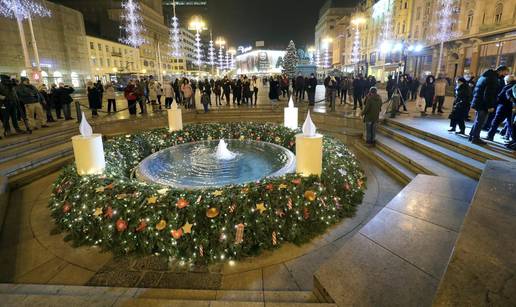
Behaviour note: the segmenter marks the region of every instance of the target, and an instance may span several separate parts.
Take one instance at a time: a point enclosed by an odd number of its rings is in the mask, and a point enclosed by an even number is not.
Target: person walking
[[[432,107],[432,114],[435,114],[436,109],[439,114],[440,114],[444,113],[442,109],[444,104],[446,92],[446,88],[448,84],[447,80],[446,80],[441,74],[435,82],[435,100]]]
[[[126,98],[128,106],[129,114],[132,115],[136,115],[137,111],[136,107],[138,96],[137,98],[136,91],[137,91],[136,84],[135,80],[130,80],[127,86],[125,87],[124,92],[124,97]]]
[[[91,80],[87,82],[87,95],[89,104],[89,108],[90,108],[92,112],[92,116],[94,117],[98,116],[98,109],[102,109],[101,93],[100,93],[96,84],[94,84]]]
[[[426,109],[432,107],[433,105],[434,98],[435,94],[435,79],[432,75],[428,75],[425,82],[422,86],[419,94],[421,98],[425,99],[425,105],[424,110],[421,115],[426,115]]]
[[[173,101],[174,93],[174,87],[172,83],[168,81],[164,82],[163,91],[165,98],[165,108],[168,109],[171,107]]]
[[[309,78],[307,83],[304,84],[306,84],[309,106],[314,106],[315,102],[315,96],[317,85],[317,80],[314,73],[311,73],[310,78]]]
[[[471,94],[468,84],[467,80],[462,77],[457,80],[457,85],[455,91],[455,99],[452,110],[449,117],[450,119],[450,127],[449,132],[453,132],[464,135],[465,133],[465,121],[470,106]],[[459,128],[458,133],[456,130],[457,124]]]
[[[111,110],[116,113],[117,112],[116,107],[116,98],[115,89],[112,83],[111,82],[107,82],[104,88],[105,98],[106,96],[108,107],[107,106],[108,112],[108,114],[111,114]]]
[[[75,119],[71,116],[71,104],[74,99],[70,95],[74,92],[74,88],[64,84],[63,82],[60,82],[58,86],[52,94],[52,98],[55,104],[61,106],[65,120],[71,120]]]
[[[492,121],[486,140],[493,141],[495,135],[497,131],[500,124],[505,121],[507,124],[507,134],[510,135],[512,134],[512,127],[513,115],[512,111],[513,107],[513,101],[511,100],[512,94],[512,88],[516,83],[514,75],[508,75],[504,77],[505,85],[499,93],[498,96],[495,116]]]
[[[16,88],[16,93],[20,101],[25,107],[26,114],[28,118],[29,122],[29,126],[31,130],[41,128],[48,127],[46,123],[46,116],[43,110],[42,104],[42,100],[41,96],[38,91],[34,86],[30,84],[29,79],[25,77],[21,77],[21,82]]]
[[[497,101],[497,97],[502,88],[503,83],[503,79],[509,72],[508,66],[502,65],[493,70],[493,69],[486,70],[479,78],[473,91],[473,97],[471,107],[476,111],[475,116],[474,123],[470,132],[469,140],[474,144],[481,145],[485,145],[486,143],[480,139],[480,133],[490,113],[494,112]]]
[[[375,145],[376,126],[379,120],[379,115],[381,111],[382,105],[382,98],[378,95],[376,87],[371,87],[368,94],[365,99],[364,107],[361,113],[365,126],[366,143],[371,145]]]

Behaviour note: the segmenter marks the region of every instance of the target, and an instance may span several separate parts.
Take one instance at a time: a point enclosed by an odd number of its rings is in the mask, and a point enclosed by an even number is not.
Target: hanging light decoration
[[[51,17],[51,11],[46,8],[41,2],[33,0],[0,0],[0,15],[11,18],[24,19],[28,18],[32,16]]]
[[[315,63],[316,67],[319,67],[320,65],[320,52],[318,48],[315,52]]]
[[[143,36],[145,29],[142,24],[142,19],[140,11],[140,7],[139,3],[135,0],[127,0],[122,3],[122,7],[123,11],[121,15],[122,23],[122,29],[124,29],[126,36],[120,39],[121,42],[136,48],[147,42]]]
[[[431,38],[433,41],[438,42],[440,46],[439,53],[438,62],[436,72],[437,77],[441,71],[441,67],[443,55],[444,47],[444,42],[448,41],[457,36],[457,34],[454,30],[454,20],[456,20],[453,15],[458,11],[453,0],[438,0],[439,10],[436,12],[438,20],[435,24],[434,34]]]
[[[189,29],[195,31],[195,36],[196,58],[196,63],[199,68],[199,70],[202,64],[201,39],[201,32],[206,29],[206,26],[204,22],[201,18],[196,16],[197,17],[194,17],[190,23],[190,25]]]
[[[218,57],[219,63],[219,70],[221,73],[224,69],[224,52],[225,40],[222,38],[218,38],[216,42],[216,43],[219,47]]]
[[[352,53],[352,61],[353,63],[358,65],[358,64],[360,60],[360,24],[364,23],[366,19],[359,17],[355,18],[350,22],[354,25],[355,28],[353,44]]]
[[[230,69],[230,56],[228,50],[226,50],[225,55],[225,69],[228,70]]]
[[[230,59],[230,69],[232,70],[236,68],[235,61],[236,50],[235,48],[231,48],[229,49]]]
[[[180,57],[181,55],[181,36],[179,20],[176,15],[176,5],[175,0],[173,2],[173,16],[171,19],[171,25],[170,36],[172,48],[172,52],[171,55],[175,57]]]
[[[209,65],[211,65],[213,70],[215,63],[215,51],[214,44],[211,31],[210,32],[210,38],[208,51],[209,59]]]

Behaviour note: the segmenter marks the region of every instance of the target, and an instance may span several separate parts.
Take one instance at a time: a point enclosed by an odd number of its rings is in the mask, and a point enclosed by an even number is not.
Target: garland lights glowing
[[[171,39],[172,51],[171,55],[175,57],[180,57],[181,55],[181,36],[179,20],[176,15],[175,5],[176,7],[175,0],[173,2],[173,16],[171,19],[171,27],[172,25],[170,32],[171,37],[169,38]]]
[[[140,13],[140,7],[139,3],[135,0],[127,0],[122,3],[122,7],[123,11],[121,15],[122,23],[122,27],[125,31],[126,35],[125,37],[120,39],[121,42],[136,48],[148,42],[143,36],[145,29],[142,23],[142,17]]]
[[[181,261],[204,263],[237,259],[256,254],[263,250],[276,248],[284,242],[303,243],[323,232],[326,228],[342,219],[353,215],[364,194],[365,184],[364,174],[352,153],[340,141],[324,136],[323,173],[321,177],[302,177],[292,174],[241,185],[231,185],[216,189],[194,190],[174,189],[152,184],[147,184],[131,178],[132,171],[140,161],[152,153],[174,145],[203,140],[226,139],[257,140],[274,143],[294,151],[296,131],[275,124],[251,123],[213,124],[188,125],[181,131],[170,132],[166,129],[157,129],[112,139],[105,142],[106,170],[104,175],[78,176],[73,165],[66,167],[54,184],[49,206],[56,223],[78,245],[95,245],[119,255],[132,253],[143,254],[156,254],[172,257]]]
[[[24,19],[34,15],[44,17],[50,17],[52,12],[43,5],[38,1],[32,0],[0,0],[0,15],[11,18]]]

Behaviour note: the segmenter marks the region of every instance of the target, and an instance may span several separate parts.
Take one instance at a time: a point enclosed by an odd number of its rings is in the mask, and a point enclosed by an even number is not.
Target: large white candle
[[[315,175],[321,176],[322,171],[323,141],[323,136],[316,133],[316,128],[310,117],[310,112],[308,111],[307,117],[303,125],[303,133],[296,135],[296,172],[304,176]]]
[[[176,102],[173,102],[171,109],[168,109],[168,119],[169,131],[175,131],[182,130],[183,128],[182,117],[182,113],[181,109],[178,108]]]
[[[83,112],[80,127],[80,131],[81,135],[73,136],[72,139],[72,143],[75,159],[77,171],[79,175],[90,175],[103,173],[105,169],[105,161],[102,138],[102,134],[93,134],[91,126],[88,123]]]
[[[297,129],[298,127],[298,108],[294,107],[294,103],[291,95],[289,102],[288,107],[284,109],[284,126],[291,129]]]

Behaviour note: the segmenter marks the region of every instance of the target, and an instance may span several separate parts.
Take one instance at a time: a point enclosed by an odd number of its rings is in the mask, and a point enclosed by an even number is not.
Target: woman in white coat
[[[171,83],[172,82],[165,82],[163,89],[165,98],[165,106],[167,109],[170,108],[173,101],[174,93],[173,87]]]

